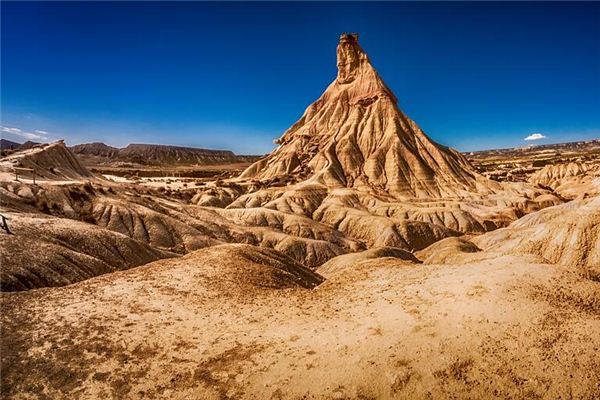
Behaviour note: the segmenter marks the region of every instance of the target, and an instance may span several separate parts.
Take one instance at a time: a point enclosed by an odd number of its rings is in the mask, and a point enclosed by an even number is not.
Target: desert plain
[[[4,399],[114,399],[392,399],[489,398],[524,399],[599,399],[600,391],[600,140],[463,153],[432,141],[399,107],[396,97],[377,73],[355,34],[343,34],[337,48],[337,76],[325,91],[278,140],[276,150],[264,156],[238,156],[233,152],[138,144],[119,149],[98,142],[70,147],[61,141],[47,144],[4,144],[0,167],[0,212],[7,220],[8,231],[0,231],[1,299],[1,392]]]

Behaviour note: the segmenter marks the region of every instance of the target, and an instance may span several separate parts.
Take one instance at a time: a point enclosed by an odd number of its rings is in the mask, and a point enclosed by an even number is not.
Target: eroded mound
[[[396,260],[396,263],[402,263],[403,260],[407,263],[420,263],[420,261],[411,253],[401,249],[393,247],[379,247],[360,252],[341,255],[330,260],[317,269],[320,274],[328,278],[344,271],[351,274],[354,268],[357,263],[367,260],[383,258],[392,258]]]
[[[563,205],[547,208],[519,219],[506,228],[491,232],[473,239],[474,243],[482,249],[510,254],[533,254],[543,257],[551,263],[557,263],[581,268],[585,267],[598,268],[600,264],[600,196],[594,198],[575,200]]]
[[[572,199],[584,194],[591,195],[595,195],[600,194],[600,170],[595,166],[582,163],[570,162],[572,163],[554,164],[547,165],[532,175],[528,181],[534,184],[546,186],[551,188],[564,197]]]
[[[289,214],[267,208],[247,209],[213,209],[184,204],[180,202],[154,196],[140,196],[133,187],[114,190],[111,186],[107,189],[99,183],[60,185],[43,184],[34,186],[18,182],[3,182],[0,187],[4,208],[14,212],[41,212],[58,217],[85,221],[125,235],[158,249],[184,254],[197,249],[224,243],[244,243],[276,249],[309,267],[317,267],[331,258],[349,251],[358,251],[365,248],[364,243],[349,237],[325,224],[320,223],[302,215]]]
[[[0,160],[0,168],[10,173],[15,168],[21,168],[34,169],[37,177],[45,179],[56,180],[72,179],[77,180],[88,179],[94,176],[80,162],[70,149],[66,147],[63,141],[60,141],[20,151],[19,151]],[[21,176],[32,177],[32,173],[24,170],[19,172]]]
[[[13,291],[67,285],[103,274],[139,266],[163,258],[173,257],[173,254],[154,249],[144,243],[133,240],[126,236],[86,223],[60,218],[45,217],[35,214],[16,214],[10,213],[5,215],[9,220],[11,234],[0,233],[0,255],[1,291]]]
[[[416,253],[415,255],[423,262],[429,264],[460,264],[465,262],[467,257],[464,257],[470,253],[476,253],[480,251],[478,247],[470,241],[463,238],[451,237],[439,241]]]

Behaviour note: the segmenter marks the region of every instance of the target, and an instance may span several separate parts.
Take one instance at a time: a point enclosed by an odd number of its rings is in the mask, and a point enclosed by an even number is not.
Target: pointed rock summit
[[[302,117],[275,142],[280,145],[272,153],[250,166],[240,177],[266,180],[289,175],[296,181],[309,179],[334,187],[351,187],[389,195],[399,198],[455,196],[464,191],[473,191],[479,177],[465,158],[459,152],[436,143],[427,137],[421,129],[398,108],[396,98],[374,69],[367,55],[358,42],[358,34],[342,34],[337,49],[338,75],[318,100],[309,106]]]

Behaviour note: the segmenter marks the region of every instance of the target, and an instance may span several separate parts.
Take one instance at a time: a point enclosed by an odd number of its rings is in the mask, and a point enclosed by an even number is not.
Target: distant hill
[[[566,142],[547,144],[529,145],[525,147],[502,148],[482,150],[469,152],[463,152],[467,155],[476,158],[488,157],[495,155],[504,155],[517,153],[522,154],[541,153],[543,152],[550,153],[550,151],[555,151],[560,153],[564,152],[584,150],[585,151],[600,150],[600,140],[596,139],[571,142]]]
[[[26,141],[26,142],[22,144],[19,148],[19,150],[24,150],[29,149],[41,144],[42,143],[30,141]]]
[[[119,152],[118,148],[110,146],[100,142],[95,142],[93,143],[89,143],[76,145],[71,147],[71,149],[74,153],[82,155],[90,155],[95,156],[112,158],[117,156]]]
[[[136,144],[131,144],[119,151],[118,158],[124,161],[136,162],[142,164],[214,164],[228,162],[234,163],[238,161],[235,154],[231,151],[225,150],[212,150],[196,148],[192,148],[164,145]]]
[[[15,142],[5,139],[0,139],[0,149],[5,150],[14,150],[18,149],[21,145],[20,143]]]
[[[85,158],[92,157],[99,161],[116,161],[127,162],[145,165],[154,165],[177,164],[186,165],[199,164],[203,165],[218,164],[231,164],[235,163],[256,161],[261,156],[254,156],[236,155],[232,151],[224,150],[215,150],[198,148],[151,144],[131,144],[124,148],[119,149],[102,143],[88,143],[74,146],[71,148],[76,154]]]

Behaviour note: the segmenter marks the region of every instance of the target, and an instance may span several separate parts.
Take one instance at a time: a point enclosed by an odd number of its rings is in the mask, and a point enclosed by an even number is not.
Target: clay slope
[[[334,187],[340,186],[362,188],[390,194],[396,197],[429,197],[454,196],[464,190],[476,189],[478,177],[464,156],[452,149],[439,145],[428,138],[421,129],[398,108],[396,98],[371,65],[368,57],[358,43],[358,35],[344,33],[341,37],[337,50],[338,75],[319,99],[308,107],[304,114],[277,142],[280,146],[271,154],[252,165],[242,174],[242,178],[271,179],[282,176],[291,175],[300,180],[308,177]]]
[[[575,200],[565,204],[548,208],[526,216],[514,222],[508,227],[491,232],[473,239],[473,243],[485,250],[489,251],[502,252],[506,254],[534,254],[542,257],[550,262],[583,268],[594,268],[600,271],[600,196],[594,198]]]
[[[1,291],[14,291],[56,286],[63,286],[100,275],[141,265],[163,258],[172,257],[171,253],[157,250],[123,235],[93,225],[67,219],[47,217],[36,214],[3,213],[9,220],[9,224],[12,234],[0,233],[0,241]]]
[[[574,198],[582,194],[595,195],[600,193],[600,169],[596,166],[580,163],[571,162],[567,163],[552,165],[547,165],[543,168],[535,173],[528,180],[533,184],[546,186],[551,188],[561,195],[568,198]]]
[[[67,218],[88,222],[128,236],[157,249],[183,254],[197,249],[224,243],[246,243],[258,246],[276,249],[308,267],[317,267],[331,258],[344,253],[363,250],[365,246],[362,242],[351,238],[327,225],[301,215],[291,214],[264,208],[222,210],[184,204],[180,202],[151,196],[140,196],[131,188],[107,189],[102,182],[65,185],[39,184],[34,186],[19,182],[0,182],[0,195],[2,199],[2,209],[6,211],[49,214],[59,218]]]
[[[90,171],[85,168],[69,148],[61,141],[55,142],[17,152],[0,160],[0,168],[6,172],[11,172],[13,168],[26,168],[35,169],[37,177],[52,180],[62,180],[66,179],[79,180],[93,177]],[[27,172],[22,172],[21,175],[28,176],[32,175]]]
[[[416,253],[417,258],[427,264],[461,264],[466,262],[467,255],[481,251],[475,244],[463,238],[451,237],[439,241]]]
[[[319,273],[329,279],[330,278],[342,272],[346,272],[351,273],[356,270],[355,268],[357,264],[367,260],[386,258],[393,258],[398,265],[402,265],[405,261],[408,264],[417,263],[421,262],[411,253],[401,249],[393,247],[377,247],[365,251],[341,255],[330,260],[318,268]]]

